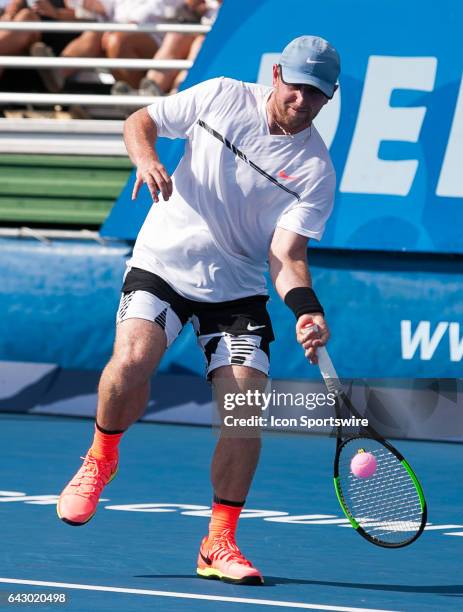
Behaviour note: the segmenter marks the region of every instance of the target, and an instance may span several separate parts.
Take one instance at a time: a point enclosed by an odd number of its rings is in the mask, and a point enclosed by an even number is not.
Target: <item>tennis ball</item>
[[[369,452],[365,452],[364,449],[360,449],[352,459],[350,464],[351,470],[354,475],[359,478],[368,478],[372,476],[375,472],[377,467],[377,461],[373,454]]]

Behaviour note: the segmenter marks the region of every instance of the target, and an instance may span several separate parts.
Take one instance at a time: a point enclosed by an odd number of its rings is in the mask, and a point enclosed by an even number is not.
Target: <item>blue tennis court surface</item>
[[[200,539],[207,531],[210,498],[209,461],[216,440],[208,428],[145,424],[136,424],[122,440],[120,473],[104,492],[105,499],[91,523],[75,529],[59,521],[55,510],[55,497],[77,469],[91,439],[94,424],[88,420],[8,415],[0,415],[0,437],[2,450],[0,508],[2,530],[0,564],[1,609],[60,609],[60,605],[7,605],[6,593],[66,593],[68,611],[207,611],[284,609],[440,611],[462,609],[463,593],[460,564],[463,542],[463,513],[461,509],[461,446],[441,443],[403,442],[396,444],[413,465],[422,482],[429,504],[429,527],[418,542],[402,550],[384,550],[367,543],[342,522],[343,518],[334,493],[331,480],[334,440],[321,437],[284,434],[266,434],[262,458],[247,505],[247,516],[240,521],[237,540],[243,551],[263,573],[267,580],[264,587],[237,586],[196,578],[195,565]]]

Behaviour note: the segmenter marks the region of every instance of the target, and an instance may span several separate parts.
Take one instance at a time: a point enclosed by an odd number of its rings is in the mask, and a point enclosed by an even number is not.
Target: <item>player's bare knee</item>
[[[246,412],[246,414],[260,414],[260,408],[259,397],[266,389],[268,382],[267,376],[262,372],[254,368],[243,366],[226,366],[215,369],[211,376],[215,397],[221,410],[229,410],[230,408],[226,406],[226,402],[234,402],[234,409],[241,408],[241,412]]]
[[[112,368],[116,370],[121,379],[128,380],[137,384],[141,384],[148,381],[153,373],[154,365],[152,356],[147,348],[143,346],[135,346],[121,347],[114,353],[111,362]]]

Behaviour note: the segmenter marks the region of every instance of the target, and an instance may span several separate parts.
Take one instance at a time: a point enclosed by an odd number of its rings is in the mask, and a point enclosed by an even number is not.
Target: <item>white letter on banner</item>
[[[420,321],[412,337],[410,320],[401,320],[401,333],[402,355],[402,359],[412,359],[419,345],[420,348],[420,356],[421,360],[430,360],[448,327],[448,322],[440,322],[437,326],[431,337],[430,334],[430,321]]]
[[[410,191],[418,165],[418,160],[382,160],[377,157],[381,141],[398,141],[417,142],[426,111],[425,107],[404,108],[390,107],[391,92],[396,89],[404,89],[432,91],[434,84],[437,65],[437,59],[433,57],[400,57],[370,56],[355,130],[340,187],[340,192],[381,194],[406,196]]]
[[[451,361],[461,361],[463,357],[463,336],[460,340],[460,325],[456,322],[452,322],[449,326],[450,355]]]
[[[436,192],[437,195],[445,197],[463,197],[463,171],[462,173],[463,146],[463,79],[461,82],[460,89],[447,147]]]

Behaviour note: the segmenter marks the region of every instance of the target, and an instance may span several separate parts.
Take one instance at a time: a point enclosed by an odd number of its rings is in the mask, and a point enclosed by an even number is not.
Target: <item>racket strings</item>
[[[365,438],[350,441],[343,447],[339,460],[339,484],[346,504],[358,524],[373,538],[392,544],[397,544],[411,538],[421,526],[422,518],[422,509],[419,495],[414,482],[406,469],[397,457],[380,443],[374,440]],[[373,454],[377,462],[376,472],[368,478],[359,478],[351,472],[350,462],[360,448]]]

